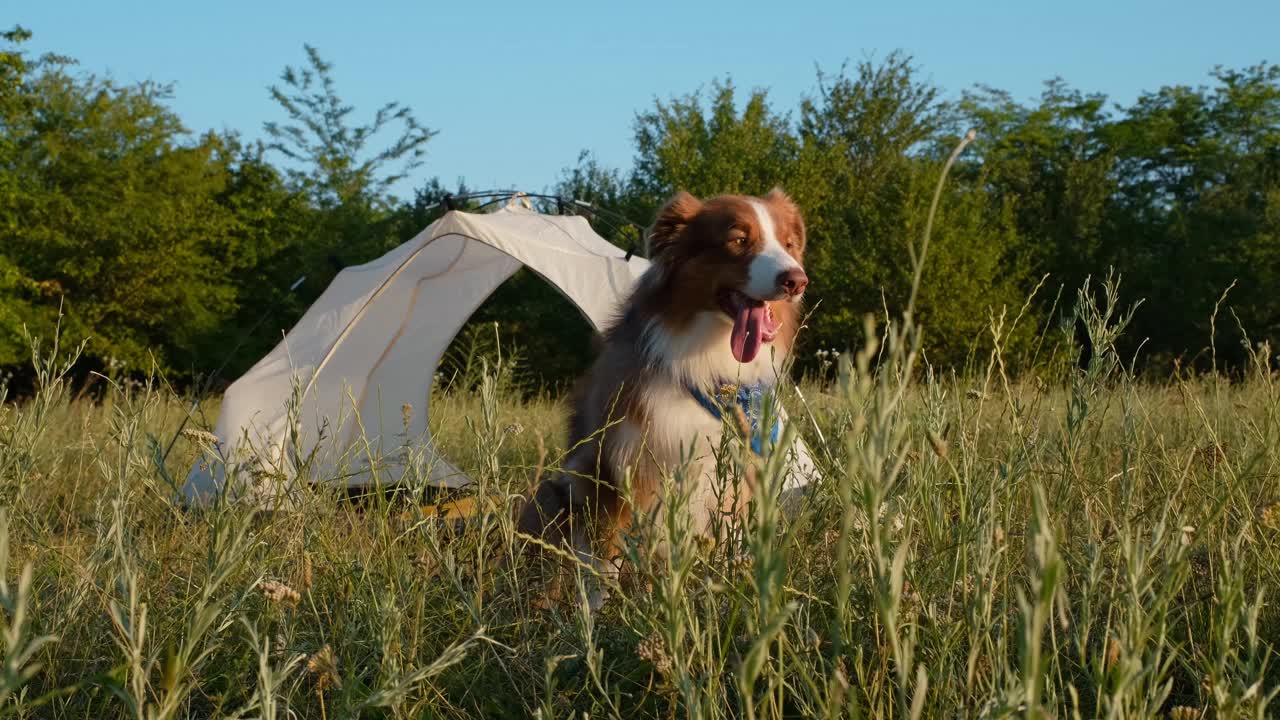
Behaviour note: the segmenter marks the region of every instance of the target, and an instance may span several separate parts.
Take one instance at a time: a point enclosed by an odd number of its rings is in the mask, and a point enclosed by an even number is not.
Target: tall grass
[[[625,543],[623,573],[603,575],[584,562],[565,580],[540,571],[507,511],[565,456],[562,404],[523,388],[518,357],[480,330],[452,354],[431,408],[435,441],[498,506],[460,526],[425,512],[401,495],[349,500],[299,458],[303,484],[288,511],[266,512],[239,502],[183,511],[173,499],[191,463],[218,456],[206,431],[190,427],[170,443],[189,407],[153,377],[137,383],[112,379],[99,401],[72,395],[65,378],[78,353],[32,345],[38,389],[33,397],[10,403],[0,385],[0,714],[30,717],[677,717],[952,717],[1263,718],[1280,689],[1274,654],[1280,615],[1268,602],[1280,579],[1280,391],[1269,345],[1249,346],[1253,366],[1234,382],[1213,374],[1142,383],[1114,349],[1133,311],[1118,308],[1118,278],[1081,289],[1059,346],[1070,349],[1075,327],[1086,327],[1091,351],[1085,368],[1055,361],[1039,376],[1009,377],[1001,347],[1024,317],[1001,310],[990,318],[991,353],[982,372],[962,377],[930,368],[911,311],[929,246],[910,252],[915,282],[905,315],[882,328],[868,318],[861,350],[821,365],[820,375],[779,391],[794,420],[765,460],[744,449],[741,418],[727,417],[725,440],[716,450],[716,494],[726,511],[709,538],[691,531],[686,510],[695,485],[683,466],[664,479],[662,505],[639,516]],[[782,496],[786,453],[799,436],[809,445],[822,473],[802,497]],[[428,460],[407,447],[409,483],[429,477]]]
[[[318,485],[291,511],[266,514],[232,504],[205,511],[181,511],[171,501],[174,483],[206,447],[201,432],[187,432],[163,466],[159,459],[187,404],[155,381],[113,385],[98,401],[74,397],[64,381],[71,353],[35,352],[41,387],[34,397],[0,406],[0,598],[4,660],[0,676],[0,713],[31,717],[581,717],[1175,717],[1266,717],[1280,684],[1274,653],[1280,621],[1272,599],[1280,579],[1280,390],[1265,347],[1243,379],[1186,376],[1159,383],[1137,381],[1113,349],[1124,324],[1112,282],[1080,292],[1075,306],[1094,346],[1089,366],[1054,377],[1007,378],[997,350],[979,376],[957,377],[928,368],[912,327],[869,328],[867,346],[840,359],[834,378],[786,390],[794,424],[822,465],[823,478],[795,508],[761,496],[741,521],[727,516],[713,544],[687,530],[680,506],[690,486],[680,472],[668,480],[668,502],[630,537],[622,582],[582,573],[579,591],[548,605],[506,512],[492,513],[459,527],[424,516],[414,506],[378,497],[352,503]],[[433,398],[436,440],[481,486],[511,502],[563,457],[563,405],[548,398],[523,399],[501,381],[511,370],[482,362],[476,382]],[[728,445],[718,451],[725,498],[745,479],[767,490],[780,484],[781,468]],[[599,612],[586,607],[589,585],[609,584],[610,598]],[[990,324],[996,347],[1011,321],[995,316]]]

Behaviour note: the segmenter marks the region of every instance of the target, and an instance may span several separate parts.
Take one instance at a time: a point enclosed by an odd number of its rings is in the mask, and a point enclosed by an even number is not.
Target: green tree
[[[1116,193],[1115,154],[1106,136],[1111,121],[1103,95],[1080,93],[1057,78],[1047,83],[1037,106],[1029,108],[1016,103],[1008,93],[984,87],[966,94],[960,104],[960,123],[974,127],[979,131],[970,156],[981,160],[962,165],[960,175],[994,197],[993,207],[1010,210],[1027,252],[1025,258],[1035,275],[1050,274],[1053,284],[1077,289],[1088,275],[1099,273],[1112,259],[1104,242],[1109,232],[1109,204]]]
[[[1209,320],[1219,296],[1234,281],[1239,282],[1228,301],[1257,339],[1273,337],[1280,324],[1280,304],[1273,290],[1280,275],[1280,94],[1280,66],[1259,65],[1239,71],[1215,69],[1213,87],[1172,86],[1141,96],[1109,129],[1120,167],[1113,251],[1115,262],[1133,278],[1130,293],[1148,299],[1147,308],[1135,318],[1135,335],[1151,338],[1150,350],[1164,357],[1194,356],[1209,344]],[[1221,338],[1219,344],[1230,356],[1226,360],[1240,360],[1239,345]]]
[[[267,122],[264,127],[272,141],[268,146],[301,166],[288,171],[290,178],[313,197],[321,209],[362,202],[384,207],[391,203],[390,190],[394,185],[423,163],[426,143],[437,133],[420,125],[410,109],[393,101],[378,108],[370,124],[352,125],[350,119],[355,107],[344,102],[337,93],[331,64],[325,61],[314,47],[305,44],[307,67],[287,66],[281,75],[282,85],[271,86],[271,96],[288,115],[289,123]],[[371,149],[369,145],[384,132],[398,125],[400,134],[392,143],[379,149]]]
[[[0,35],[7,46],[0,53],[0,149],[0,207],[15,207],[25,192],[20,182],[17,167],[20,152],[19,137],[12,129],[21,125],[29,113],[32,102],[27,86],[33,71],[32,64],[20,49],[32,34],[19,26]],[[46,296],[52,294],[57,288],[31,277],[21,263],[15,248],[0,244],[0,367],[15,365],[25,358],[27,351],[21,330],[24,323],[29,323],[37,330],[52,326],[56,319],[56,307],[46,302]],[[19,231],[20,220],[15,213],[3,213],[0,218],[4,224],[0,229],[1,236],[8,236]]]
[[[811,249],[807,261],[815,276],[811,298],[822,303],[811,321],[810,346],[842,348],[857,342],[863,314],[897,313],[905,306],[912,276],[909,247],[919,244],[942,160],[956,140],[946,132],[949,107],[940,101],[937,89],[920,79],[910,57],[896,52],[878,63],[864,61],[833,76],[819,75],[818,93],[801,104],[799,126],[802,151],[796,176],[805,177],[795,192],[805,203],[811,230]],[[947,186],[926,264],[917,313],[926,330],[926,349],[932,362],[948,365],[964,363],[975,346],[989,346],[987,326],[993,312],[1020,304],[1027,277],[1018,256],[1020,239],[1006,216],[988,197],[954,181]]]
[[[64,333],[70,341],[93,337],[88,353],[100,363],[113,356],[136,367],[147,365],[153,352],[162,365],[185,365],[195,338],[214,327],[235,304],[235,292],[219,259],[229,250],[231,217],[216,199],[227,183],[226,144],[214,134],[192,138],[166,104],[170,89],[150,82],[124,86],[89,75],[72,75],[67,60],[49,57],[30,62],[16,46],[5,52],[1,158],[5,178],[0,195],[0,344],[0,362],[12,362],[24,353],[18,323],[26,323],[33,333],[49,337],[60,301],[65,303]],[[26,32],[14,31],[5,37],[13,45],[25,39]]]
[[[705,106],[700,92],[666,101],[656,101],[652,109],[638,114],[635,123],[636,161],[631,181],[634,190],[644,200],[650,215],[676,190],[684,190],[699,196],[733,193],[763,194],[776,185],[785,185],[798,150],[798,144],[786,117],[773,113],[764,90],[752,91],[739,112],[735,87],[728,81],[712,83],[711,99]]]
[[[301,67],[287,66],[281,74],[281,84],[271,87],[271,96],[286,113],[287,122],[268,121],[263,127],[270,138],[268,149],[284,157],[289,167],[284,171],[293,189],[306,195],[315,211],[304,245],[296,253],[295,264],[308,270],[308,280],[299,297],[309,300],[318,295],[337,271],[346,266],[366,262],[409,238],[397,235],[392,211],[398,202],[391,193],[393,186],[422,164],[426,146],[436,133],[420,124],[410,109],[393,101],[381,106],[368,124],[353,123],[355,108],[342,100],[337,91],[332,65],[324,60],[313,46],[305,45],[307,64]],[[389,132],[394,138],[384,143]]]
[[[1270,289],[1280,277],[1280,248],[1276,224],[1280,163],[1280,70],[1266,65],[1239,70],[1216,70],[1212,87],[1173,86],[1142,95],[1133,105],[1108,111],[1105,98],[1070,89],[1060,80],[1050,81],[1035,107],[1016,104],[1007,93],[983,88],[967,94],[961,104],[961,120],[981,128],[973,162],[962,166],[959,175],[999,201],[1005,211],[1011,211],[1033,274],[1049,273],[1069,290],[1115,266],[1127,279],[1123,287],[1126,301],[1148,300],[1136,317],[1123,349],[1132,353],[1143,343],[1145,359],[1164,370],[1174,358],[1196,359],[1207,366],[1211,315],[1225,288],[1237,282],[1226,304],[1257,339],[1273,336],[1280,323],[1280,306]],[[1243,360],[1234,324],[1224,310],[1218,324],[1219,359],[1231,363]]]
[[[198,337],[194,343],[191,369],[203,374],[219,370],[222,377],[234,377],[244,372],[259,358],[266,354],[307,308],[313,298],[298,292],[294,282],[316,272],[302,261],[316,223],[316,211],[307,195],[291,186],[279,169],[267,162],[262,143],[243,144],[234,136],[227,138],[228,177],[216,200],[229,214],[228,238],[222,254],[217,258],[228,275],[236,299],[234,309],[223,316],[220,323]]]

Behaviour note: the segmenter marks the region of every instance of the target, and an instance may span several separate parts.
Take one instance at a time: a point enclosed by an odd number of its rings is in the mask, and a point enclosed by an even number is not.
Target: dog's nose
[[[789,296],[795,296],[801,294],[807,286],[808,282],[808,277],[802,269],[797,267],[780,272],[777,278],[777,286]]]

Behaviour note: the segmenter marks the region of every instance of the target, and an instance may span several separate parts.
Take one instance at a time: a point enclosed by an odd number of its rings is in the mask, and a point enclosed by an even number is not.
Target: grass
[[[317,487],[292,511],[264,514],[234,505],[188,513],[171,503],[173,485],[207,446],[199,431],[184,434],[165,463],[159,459],[188,405],[156,383],[116,384],[98,401],[73,397],[62,378],[73,354],[36,353],[41,391],[23,402],[0,404],[0,598],[4,659],[0,675],[0,713],[23,717],[582,717],[1019,717],[1212,718],[1265,717],[1280,684],[1274,655],[1280,620],[1272,599],[1280,581],[1280,387],[1263,348],[1245,377],[1189,376],[1154,384],[1128,374],[1110,346],[1125,321],[1085,292],[1078,307],[1095,340],[1091,365],[1013,381],[1004,375],[998,349],[984,371],[963,378],[934,372],[924,362],[909,318],[818,378],[787,389],[786,402],[825,475],[795,511],[758,501],[745,522],[728,523],[715,543],[690,535],[681,525],[682,477],[669,480],[670,504],[629,541],[630,582],[578,575],[579,599],[592,584],[612,585],[612,598],[599,613],[572,599],[544,608],[539,582],[505,513],[485,516],[460,529],[422,516],[410,505],[380,497],[355,504]],[[480,379],[433,399],[437,441],[484,488],[512,501],[563,455],[563,404],[547,398],[523,400],[484,364]],[[727,488],[750,472],[766,489],[779,481],[778,468],[726,447],[720,471]],[[1005,324],[995,319],[991,330],[998,346]]]

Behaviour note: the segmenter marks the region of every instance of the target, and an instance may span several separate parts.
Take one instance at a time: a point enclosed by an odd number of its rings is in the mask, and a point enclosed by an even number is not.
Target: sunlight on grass
[[[156,383],[113,385],[98,399],[75,398],[63,381],[68,358],[38,351],[39,394],[0,406],[0,492],[8,522],[0,524],[5,650],[0,699],[6,711],[41,717],[325,716],[449,717],[486,716],[897,717],[1264,717],[1280,680],[1272,657],[1280,619],[1269,600],[1280,579],[1280,393],[1264,347],[1246,378],[1186,377],[1159,383],[1133,379],[1111,347],[1126,318],[1085,291],[1077,307],[1095,342],[1090,365],[1051,377],[1006,378],[996,355],[976,377],[943,376],[926,366],[907,327],[870,332],[873,341],[786,397],[826,477],[793,513],[758,501],[745,521],[726,521],[716,544],[691,535],[681,522],[679,473],[667,488],[673,500],[630,539],[626,577],[599,614],[571,599],[549,605],[506,512],[481,516],[460,527],[423,516],[409,503],[376,497],[353,503],[318,485],[293,511],[264,514],[237,505],[185,512],[172,504],[173,484],[208,445],[207,435],[187,431],[163,467],[157,461],[188,404]],[[547,398],[522,399],[498,367],[482,362],[477,378],[433,397],[433,431],[442,449],[487,491],[512,502],[563,453],[564,405]],[[720,476],[730,489],[756,460],[727,451]],[[779,476],[773,464],[750,468],[766,486]]]

